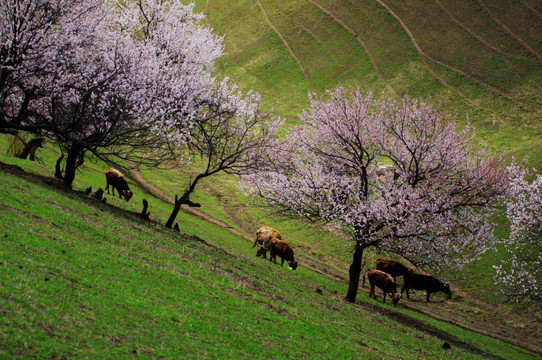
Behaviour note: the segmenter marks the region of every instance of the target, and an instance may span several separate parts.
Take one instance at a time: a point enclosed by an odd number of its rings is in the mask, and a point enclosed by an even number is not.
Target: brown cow
[[[448,295],[448,298],[451,298],[452,294],[450,289],[449,284],[444,284],[439,280],[429,275],[415,274],[413,270],[409,269],[404,275],[404,282],[403,286],[401,290],[401,295],[405,289],[406,290],[407,298],[409,298],[409,289],[422,290],[426,290],[426,298],[427,302],[430,302],[430,294],[441,291]]]
[[[404,275],[408,268],[400,262],[396,260],[390,259],[383,259],[381,258],[376,260],[376,269],[383,271],[391,275],[394,279],[398,276]]]
[[[272,238],[269,242],[270,257],[270,261],[276,263],[276,256],[278,255],[281,259],[281,267],[286,259],[288,263],[289,267],[293,270],[297,269],[298,264],[294,257],[294,253],[292,247],[287,243],[277,238]],[[261,245],[258,250],[260,252],[264,245]]]
[[[264,225],[257,230],[256,234],[256,238],[253,245],[254,248],[257,244],[260,245],[256,254],[256,256],[262,256],[266,259],[266,253],[269,249],[269,243],[271,239],[276,238],[282,240],[281,234],[276,230],[268,226]]]
[[[400,299],[400,297],[397,293],[396,284],[394,280],[388,273],[378,270],[372,270],[368,269],[363,276],[363,287],[365,284],[365,277],[367,276],[369,280],[370,286],[370,291],[369,296],[377,300],[374,290],[375,286],[379,287],[383,292],[383,301],[384,303],[386,298],[387,292],[391,294],[393,306],[396,306]]]
[[[124,197],[125,201],[129,201],[133,195],[133,192],[130,190],[125,178],[124,179],[124,175],[117,170],[110,167],[105,173],[106,179],[106,190],[109,194],[109,187],[111,184],[113,196],[116,188],[120,198]]]

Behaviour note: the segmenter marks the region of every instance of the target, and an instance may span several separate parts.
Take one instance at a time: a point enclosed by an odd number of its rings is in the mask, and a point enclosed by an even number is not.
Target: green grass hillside
[[[530,353],[518,339],[505,339],[485,335],[481,330],[471,331],[467,323],[444,321],[415,306],[424,300],[411,300],[411,307],[404,301],[395,309],[360,292],[358,304],[350,304],[343,299],[344,284],[331,273],[319,270],[303,260],[295,272],[255,256],[250,242],[226,229],[193,216],[182,215],[182,233],[167,229],[155,219],[168,207],[158,199],[148,195],[154,222],[143,220],[122,201],[111,197],[104,203],[79,192],[63,190],[51,177],[38,174],[49,171],[41,165],[3,158],[16,164],[0,166],[0,327],[0,358],[161,358],[338,358],[394,358],[409,359],[432,358],[481,359],[541,358],[542,348]],[[445,304],[443,297],[434,296],[433,310]],[[87,168],[82,175],[92,180],[92,169]],[[133,186],[139,195],[145,190]],[[452,349],[442,348],[446,341]]]
[[[202,203],[201,209],[186,209],[178,215],[181,233],[163,228],[171,210],[172,197],[181,192],[197,165],[167,169],[123,169],[135,194],[130,203],[108,195],[106,204],[82,193],[88,187],[105,188],[104,172],[110,164],[90,159],[78,170],[72,191],[63,190],[52,175],[58,152],[51,143],[38,152],[38,162],[23,161],[7,156],[10,138],[0,136],[0,358],[248,358],[427,359],[436,358],[475,359],[521,359],[542,358],[542,309],[537,305],[504,303],[493,283],[493,266],[505,255],[491,252],[458,274],[435,274],[452,282],[453,297],[449,300],[438,293],[429,304],[420,291],[409,300],[403,299],[396,308],[368,297],[367,287],[360,289],[356,305],[344,302],[351,246],[325,229],[270,216],[258,209],[249,208],[233,177],[220,175],[201,181],[192,201]],[[340,84],[400,98],[405,92],[440,106],[443,112],[465,123],[467,113],[480,139],[517,157],[529,156],[531,164],[542,170],[542,4],[539,0],[503,1],[481,1],[318,0],[196,0],[198,10],[206,13],[209,25],[225,36],[226,53],[217,69],[244,88],[261,91],[265,105],[293,125],[307,103],[307,92],[322,93]],[[262,223],[274,226],[293,246],[300,266],[295,272],[255,256],[251,240]],[[150,201],[150,223],[138,217],[143,197]],[[376,257],[394,254],[366,253],[365,268],[372,265]]]
[[[487,141],[497,149],[521,158],[528,154],[532,165],[542,168],[542,3],[534,0],[500,1],[437,0],[433,1],[364,0],[197,0],[198,10],[206,13],[209,25],[225,36],[226,56],[221,59],[220,70],[244,87],[261,91],[267,106],[293,123],[307,103],[307,91],[321,93],[338,85],[359,87],[365,91],[401,97],[406,93],[440,106],[443,112],[451,117],[457,115],[460,121],[470,120],[474,124],[480,139]]]

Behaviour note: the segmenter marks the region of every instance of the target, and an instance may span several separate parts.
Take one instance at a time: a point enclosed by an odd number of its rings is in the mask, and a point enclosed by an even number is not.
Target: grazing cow
[[[289,267],[293,270],[297,269],[298,264],[294,257],[294,253],[292,247],[287,243],[277,238],[272,238],[269,242],[270,257],[270,261],[276,263],[276,256],[278,255],[281,259],[281,267],[286,259],[288,263]],[[264,247],[261,245],[258,251],[259,251]]]
[[[409,269],[404,275],[404,282],[403,286],[401,290],[401,296],[403,292],[406,289],[407,298],[409,298],[409,289],[422,290],[426,290],[426,298],[427,302],[430,302],[430,294],[441,291],[448,295],[448,298],[451,298],[452,294],[450,289],[449,284],[445,284],[440,281],[432,276],[419,274],[415,274],[413,270]]]
[[[269,243],[271,239],[276,238],[282,240],[281,234],[276,230],[268,226],[264,225],[257,230],[256,234],[256,238],[253,245],[254,248],[257,244],[260,245],[256,254],[256,256],[262,256],[266,259],[266,253],[269,249]]]
[[[124,196],[125,201],[129,201],[133,194],[128,185],[122,173],[115,169],[110,168],[105,172],[106,180],[106,190],[109,194],[109,188],[110,184],[112,187],[113,197],[116,188],[121,199]]]
[[[390,259],[383,259],[381,258],[376,260],[376,269],[383,271],[391,275],[394,279],[398,276],[404,275],[408,268],[398,261]]]
[[[397,293],[396,284],[393,278],[388,273],[378,270],[372,270],[368,269],[363,276],[363,287],[365,284],[365,277],[369,278],[370,287],[370,291],[369,296],[377,300],[374,290],[376,286],[383,290],[383,301],[384,303],[386,298],[387,292],[391,294],[393,306],[396,306],[400,299],[400,297]]]

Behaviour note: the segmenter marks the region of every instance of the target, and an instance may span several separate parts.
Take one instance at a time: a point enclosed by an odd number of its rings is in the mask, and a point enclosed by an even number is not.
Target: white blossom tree
[[[534,301],[542,301],[542,290],[541,286],[542,276],[542,176],[534,171],[515,163],[508,167],[510,181],[506,201],[506,212],[510,225],[510,236],[502,241],[507,257],[500,265],[496,266],[496,282],[502,286],[504,295],[514,300],[527,299]]]
[[[401,103],[390,100],[374,102],[371,94],[364,97],[357,91],[347,92],[341,88],[329,93],[329,101],[311,96],[311,106],[300,116],[303,124],[291,130],[284,139],[267,148],[267,153],[259,155],[261,159],[257,171],[242,177],[242,186],[256,205],[266,206],[279,213],[304,218],[314,222],[331,223],[354,242],[353,260],[349,270],[350,280],[346,299],[353,302],[356,298],[364,249],[372,246],[392,251],[407,258],[416,264],[433,267],[460,268],[470,261],[477,258],[494,244],[493,227],[489,220],[493,203],[498,200],[504,189],[505,171],[502,158],[494,155],[484,146],[478,148],[473,145],[473,135],[468,127],[463,131],[458,132],[454,121],[447,121],[433,107],[405,96]]]
[[[213,74],[214,60],[223,53],[222,39],[202,24],[202,15],[193,13],[194,5],[184,5],[179,1],[145,1],[111,2],[102,0],[78,1],[2,0],[0,26],[2,30],[1,83],[1,96],[0,129],[4,132],[26,131],[45,135],[59,140],[67,152],[65,183],[71,186],[75,172],[76,159],[81,157],[85,150],[100,156],[117,155],[141,162],[158,163],[166,158],[179,157],[175,150],[189,140],[191,128],[196,116],[213,102],[213,92],[217,81]]]
[[[243,174],[255,167],[258,161],[258,154],[262,149],[266,149],[274,140],[276,131],[284,124],[280,118],[273,117],[270,113],[262,112],[260,108],[260,95],[251,91],[245,95],[226,79],[215,87],[213,94],[213,101],[198,115],[191,132],[190,140],[181,148],[181,154],[198,161],[198,165],[195,176],[191,177],[181,195],[176,195],[173,210],[165,226],[172,227],[182,204],[194,207],[199,207],[200,203],[195,203],[189,198],[196,189],[197,184],[203,179],[221,172],[229,174]]]

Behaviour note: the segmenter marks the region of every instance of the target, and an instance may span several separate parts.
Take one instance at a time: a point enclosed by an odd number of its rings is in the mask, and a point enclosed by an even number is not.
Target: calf
[[[363,278],[363,285],[365,285],[365,277],[367,276],[369,280],[370,286],[370,291],[369,296],[377,300],[374,290],[376,286],[383,290],[383,301],[384,303],[386,298],[387,292],[391,294],[393,306],[396,306],[400,299],[400,297],[397,293],[396,284],[393,278],[388,273],[378,270],[369,270],[364,273]]]
[[[294,254],[293,250],[291,246],[285,242],[277,238],[272,238],[269,242],[270,257],[270,261],[276,262],[276,256],[278,255],[281,259],[281,267],[286,259],[287,262],[288,260],[288,264],[291,269],[294,270],[297,268],[298,264],[294,258]],[[259,249],[263,248],[263,244]]]
[[[256,234],[256,238],[253,245],[254,248],[257,244],[260,245],[256,254],[256,256],[262,256],[266,259],[266,253],[269,249],[269,244],[272,238],[276,238],[282,240],[281,234],[276,230],[268,226],[264,225],[257,230]]]
[[[383,271],[391,275],[394,279],[398,276],[404,275],[408,268],[400,262],[396,260],[388,259],[383,259],[381,258],[376,260],[376,269]]]
[[[115,169],[110,168],[105,172],[106,180],[106,190],[109,194],[109,186],[112,185],[112,190],[113,196],[116,188],[120,198],[124,197],[125,201],[129,201],[133,195],[133,193],[130,189],[122,173]]]
[[[403,286],[401,290],[401,296],[403,292],[406,289],[407,298],[409,298],[409,289],[420,290],[426,290],[426,298],[427,302],[430,302],[430,294],[441,291],[448,295],[448,299],[452,296],[449,284],[445,284],[440,281],[432,276],[419,274],[415,274],[410,268],[404,275],[404,282]]]

